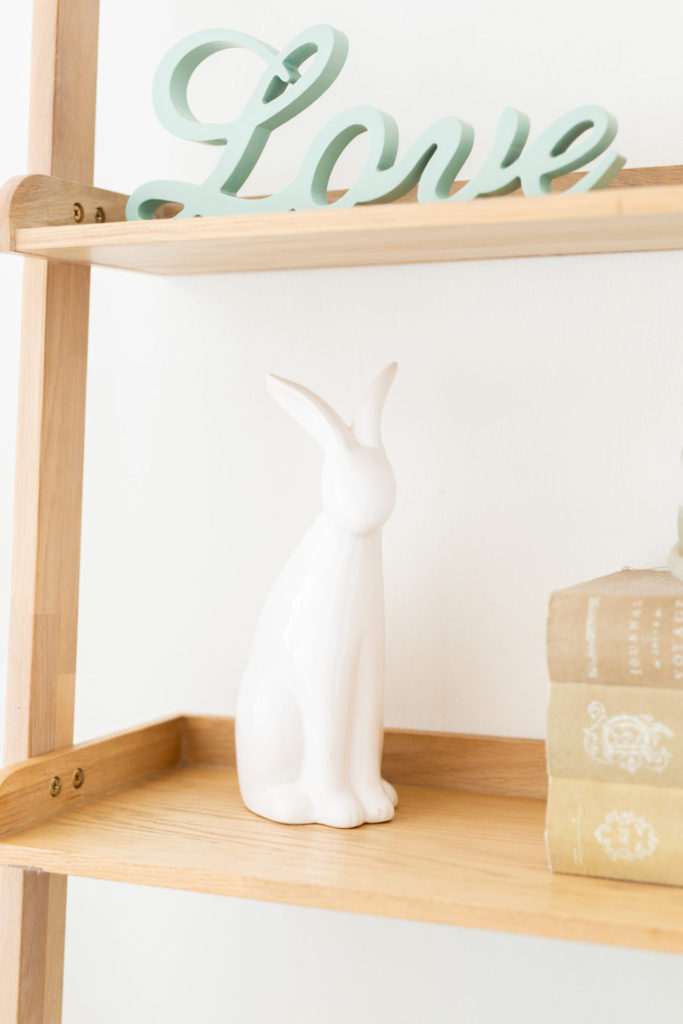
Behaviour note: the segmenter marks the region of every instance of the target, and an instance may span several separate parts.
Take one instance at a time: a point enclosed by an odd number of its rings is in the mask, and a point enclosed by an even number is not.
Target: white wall
[[[392,725],[541,737],[545,710],[544,617],[550,590],[627,565],[662,565],[674,536],[679,450],[683,441],[680,253],[155,280],[106,271],[94,272],[87,426],[77,728],[79,740],[180,710],[231,714],[252,628],[272,577],[316,510],[320,453],[264,394],[266,370],[301,379],[348,413],[363,382],[392,358],[401,370],[387,407],[385,440],[399,478],[400,502],[386,531],[389,661],[386,720]],[[461,1021],[635,1021],[678,1018],[683,982],[678,958],[73,880],[70,885],[65,1024],[222,1022]],[[501,107],[512,104],[529,113],[536,130],[578,103],[600,102],[620,117],[619,145],[632,166],[683,162],[683,79],[680,69],[681,10],[665,0],[648,3],[578,0],[562,12],[540,0],[451,3],[265,1],[247,8],[214,0],[103,0],[96,183],[126,192],[152,177],[199,179],[210,170],[217,151],[173,140],[155,122],[150,100],[151,75],[167,46],[191,30],[225,24],[279,45],[309,24],[327,20],[351,36],[348,66],[329,94],[277,136],[253,178],[254,194],[285,185],[313,132],[338,110],[365,101],[394,113],[406,144],[436,117],[454,113],[476,125],[478,142],[469,169],[483,160]],[[0,269],[0,645],[6,642],[19,323],[20,261],[5,258]],[[25,168],[30,4],[14,4],[3,12],[0,65],[4,146],[0,150],[1,180]],[[197,82],[197,104],[208,117],[234,113],[245,93],[215,99],[222,68],[217,57]],[[356,151],[339,168],[339,185],[352,179]]]

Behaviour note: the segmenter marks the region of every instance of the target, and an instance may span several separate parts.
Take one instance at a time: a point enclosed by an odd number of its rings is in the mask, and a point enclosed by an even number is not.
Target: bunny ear
[[[352,427],[353,435],[359,444],[378,448],[382,446],[381,431],[381,418],[384,405],[389,389],[395,377],[399,365],[395,362],[391,362],[377,377],[366,391],[357,408]]]
[[[301,385],[268,373],[266,379],[267,386],[272,396],[284,410],[288,412],[305,430],[319,442],[325,451],[329,451],[342,444],[347,444],[353,441],[350,430],[328,403],[313,392]]]

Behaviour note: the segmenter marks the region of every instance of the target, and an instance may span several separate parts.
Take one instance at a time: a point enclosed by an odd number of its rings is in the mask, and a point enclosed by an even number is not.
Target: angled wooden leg
[[[25,266],[20,386],[5,755],[8,764],[68,744],[72,741],[77,630],[85,396],[88,334],[89,269],[33,261]],[[55,175],[88,184],[92,182],[99,0],[34,0],[31,118],[29,136],[29,172]],[[0,1024],[60,1024],[67,879],[19,869],[5,869],[0,880]]]
[[[67,877],[15,869],[3,869],[0,881],[3,921],[12,922],[9,928],[3,927],[0,937],[1,988],[0,1017],[3,1023],[42,1024],[59,1021],[61,1017],[64,948],[64,921],[66,909]]]
[[[34,262],[25,271],[24,343],[22,354],[15,516],[15,531],[5,754],[9,763],[69,744],[72,740],[76,649],[89,282],[88,269]],[[8,868],[2,881],[2,917],[0,925],[0,1021],[4,1024],[58,1024],[60,1017],[66,889],[66,879]]]

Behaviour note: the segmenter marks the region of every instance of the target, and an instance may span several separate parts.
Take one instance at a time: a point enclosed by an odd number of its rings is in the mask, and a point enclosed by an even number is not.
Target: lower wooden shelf
[[[683,889],[553,875],[548,869],[544,843],[545,775],[542,742],[395,731],[387,732],[385,772],[399,788],[400,806],[393,823],[345,831],[316,826],[285,827],[253,816],[240,802],[235,771],[232,721],[224,719],[177,718],[96,742],[55,752],[10,768],[0,776],[0,864],[66,874],[535,935],[683,952]],[[77,768],[85,780],[80,788],[73,786]]]

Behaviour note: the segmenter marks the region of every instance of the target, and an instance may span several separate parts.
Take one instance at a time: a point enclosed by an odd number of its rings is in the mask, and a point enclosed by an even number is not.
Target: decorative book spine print
[[[548,664],[551,681],[547,745],[549,784],[546,836],[551,867],[556,871],[631,880],[683,885],[683,584],[666,572],[628,570],[556,593],[551,600],[548,624]]]
[[[683,687],[683,582],[658,594],[638,587],[638,573],[629,571],[615,575],[624,578],[621,592],[587,592],[579,588],[555,593],[551,599],[547,635],[548,665],[551,680],[555,682],[589,682],[618,685]]]
[[[597,783],[586,779],[551,778],[549,788],[547,835],[551,868],[555,871],[628,880],[683,885],[683,788],[655,787],[632,784]]]
[[[597,782],[638,783],[660,786],[683,786],[683,692],[664,688],[637,688],[629,686],[594,686],[585,683],[565,684],[553,683],[551,689],[548,716],[548,765],[550,775],[591,779]]]

